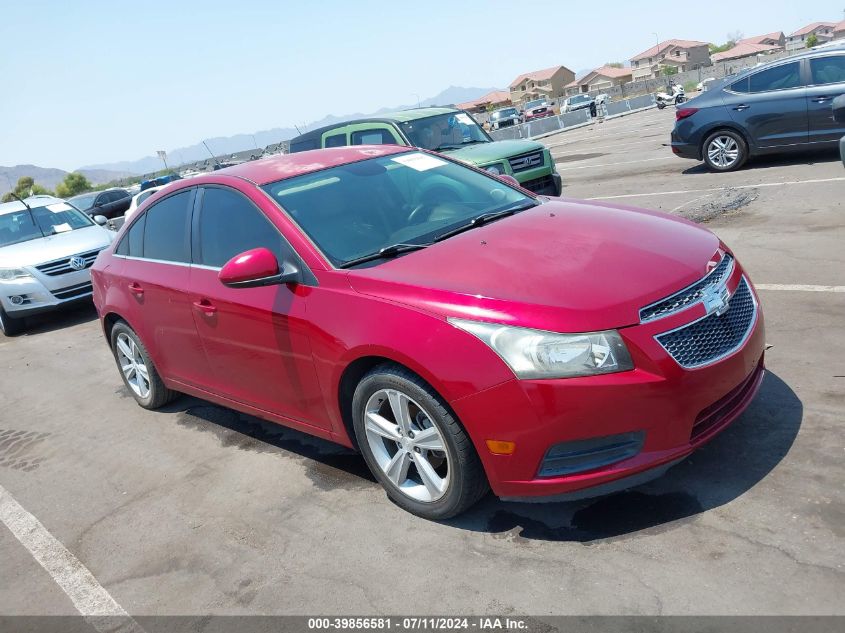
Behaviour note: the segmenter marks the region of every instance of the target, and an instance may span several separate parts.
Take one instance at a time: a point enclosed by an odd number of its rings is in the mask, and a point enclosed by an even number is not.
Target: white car
[[[712,77],[711,78],[707,78],[698,83],[696,89],[699,92],[703,92],[708,90],[710,84],[717,79]]]
[[[102,226],[107,220],[102,216],[90,217],[62,199],[46,196],[33,196],[25,200],[0,204],[0,331],[6,335],[15,335],[24,329],[26,316],[59,309],[69,304],[91,299],[92,291],[89,269],[100,251],[111,244],[116,234]]]
[[[148,197],[167,186],[167,184],[163,185],[151,187],[133,196],[129,207],[124,215],[125,220],[128,220],[137,209]]]

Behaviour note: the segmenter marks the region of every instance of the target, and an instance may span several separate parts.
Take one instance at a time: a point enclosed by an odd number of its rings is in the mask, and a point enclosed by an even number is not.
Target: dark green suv
[[[308,150],[353,145],[389,144],[420,147],[446,154],[460,161],[480,168],[497,175],[505,173],[516,178],[523,187],[536,193],[554,196],[560,196],[562,185],[551,154],[542,144],[528,140],[507,140],[493,141],[467,112],[451,108],[420,108],[384,114],[378,117],[342,122],[310,131],[291,140],[289,152],[294,153]]]

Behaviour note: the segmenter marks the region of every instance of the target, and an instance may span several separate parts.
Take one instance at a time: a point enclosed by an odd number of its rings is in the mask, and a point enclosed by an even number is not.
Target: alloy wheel
[[[730,136],[725,135],[721,135],[712,139],[708,146],[708,157],[713,164],[720,168],[728,168],[735,164],[739,158],[740,152],[739,146],[736,140]]]
[[[449,456],[443,436],[427,411],[405,393],[395,389],[379,389],[368,399],[364,412],[366,437],[376,463],[394,487],[406,496],[421,502],[435,502],[446,494],[450,480]]]
[[[127,334],[122,332],[117,336],[116,343],[119,364],[128,385],[138,397],[143,399],[148,397],[150,393],[150,379],[146,363],[135,341]]]

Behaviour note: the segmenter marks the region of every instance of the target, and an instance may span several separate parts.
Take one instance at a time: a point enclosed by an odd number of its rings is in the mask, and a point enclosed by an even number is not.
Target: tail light
[[[689,117],[695,114],[699,110],[696,108],[681,108],[676,111],[676,121],[679,121]]]

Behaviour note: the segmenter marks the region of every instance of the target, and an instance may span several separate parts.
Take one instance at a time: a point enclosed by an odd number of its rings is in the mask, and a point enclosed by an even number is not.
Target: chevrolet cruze
[[[141,406],[153,410],[183,392],[358,449],[391,499],[409,511],[434,520],[453,516],[470,507],[490,489],[501,498],[537,501],[595,495],[629,487],[659,475],[730,424],[754,398],[763,377],[764,322],[754,288],[734,254],[709,231],[685,220],[650,211],[535,196],[507,177],[499,178],[432,153],[396,146],[363,146],[304,152],[247,163],[169,186],[146,201],[92,267],[95,303],[123,380]]]

